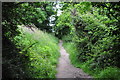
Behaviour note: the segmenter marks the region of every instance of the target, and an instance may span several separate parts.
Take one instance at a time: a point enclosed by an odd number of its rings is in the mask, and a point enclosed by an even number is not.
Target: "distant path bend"
[[[62,55],[60,56],[58,65],[57,70],[58,73],[56,74],[56,78],[92,78],[92,77],[83,72],[81,69],[77,68],[74,67],[70,62],[69,55],[66,51],[62,45],[63,42],[61,40],[59,44],[60,49],[60,53]]]

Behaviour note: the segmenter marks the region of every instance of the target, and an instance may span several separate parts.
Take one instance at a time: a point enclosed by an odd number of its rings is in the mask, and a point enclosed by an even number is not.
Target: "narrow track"
[[[57,66],[59,66],[57,68],[57,72],[59,73],[56,74],[56,78],[91,78],[91,76],[89,76],[89,75],[85,73],[79,68],[74,67],[70,62],[69,55],[66,51],[62,45],[63,43],[61,40],[59,44],[60,49],[60,53],[61,55],[59,59],[59,62]]]

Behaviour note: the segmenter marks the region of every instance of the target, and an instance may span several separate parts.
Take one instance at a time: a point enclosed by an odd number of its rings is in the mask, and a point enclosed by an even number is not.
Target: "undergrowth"
[[[18,49],[20,49],[19,54],[18,52],[20,59],[21,57],[21,62],[24,63],[24,71],[25,69],[24,73],[27,74],[26,78],[55,78],[56,70],[57,58],[58,60],[59,54],[59,48],[57,44],[58,44],[58,39],[54,37],[54,36],[42,31],[35,29],[33,30],[35,31],[33,31],[29,29],[27,31],[27,27],[25,30],[25,27],[21,27],[20,29],[19,27],[19,31],[22,33],[20,34],[14,38],[13,42],[15,43]]]
[[[89,63],[93,61],[91,60],[86,61],[88,62],[83,62],[78,59],[78,57],[77,57],[79,52],[78,51],[76,48],[76,47],[75,43],[71,42],[64,42],[63,46],[64,46],[67,51],[70,55],[70,59],[72,64],[76,67],[83,69],[84,71],[92,76],[94,77],[92,78],[99,79],[103,79],[103,78],[115,80],[119,80],[120,78],[120,69],[116,67],[112,67],[111,65],[111,67],[107,67],[103,69],[104,68],[94,68],[94,69],[90,67],[91,64]]]

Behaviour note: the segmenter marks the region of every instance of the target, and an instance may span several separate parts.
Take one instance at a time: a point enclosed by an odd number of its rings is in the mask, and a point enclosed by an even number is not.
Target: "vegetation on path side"
[[[60,39],[62,39],[64,43],[64,45],[70,55],[71,62],[77,67],[83,68],[82,69],[95,77],[100,78],[107,78],[120,79],[119,74],[120,76],[120,66],[119,62],[120,56],[120,47],[119,49],[120,43],[120,2],[114,2],[116,3],[110,2],[98,2],[100,3],[94,2],[61,2],[59,7],[62,6],[61,10],[62,14],[59,16],[57,16],[57,11],[59,12],[60,9],[56,10],[58,9],[52,8],[54,7],[59,8],[58,7],[57,3],[53,2],[10,2],[3,2],[2,5],[2,44],[3,42],[2,50],[3,54],[2,55],[3,62],[2,63],[3,70],[2,71],[2,77],[5,78],[54,78],[56,73],[56,65],[59,54],[58,41],[54,36],[53,36],[49,34],[53,34]],[[25,25],[23,30],[19,29],[18,30],[18,25]],[[32,25],[35,25],[38,29],[42,30],[41,31],[34,29]],[[50,25],[50,24],[54,24],[55,25]]]
[[[58,18],[56,22],[56,26],[55,29],[58,36],[60,38],[64,41],[66,49],[67,49],[68,53],[70,53],[70,57],[71,61],[76,67],[80,67],[81,68],[95,77],[100,78],[107,78],[120,79],[120,66],[119,62],[120,56],[120,48],[119,50],[120,42],[120,9],[120,3],[103,3],[105,2],[99,3],[86,2],[74,3],[69,3],[65,2],[67,3],[62,3],[63,5],[62,10],[63,12],[62,13]]]
[[[92,77],[94,78],[98,78],[102,79],[105,78],[110,79],[108,78],[115,80],[119,80],[120,78],[119,74],[120,76],[120,69],[116,67],[107,67],[103,69],[97,68],[93,68],[92,70],[89,64],[89,62],[82,62],[76,57],[79,55],[79,51],[77,49],[75,44],[73,43],[65,43],[63,44],[66,50],[70,55],[70,58],[71,62],[75,67],[83,69],[83,71],[84,71],[90,75],[94,76]]]
[[[12,40],[16,47],[16,48],[20,50],[17,54],[16,52],[17,56],[16,59],[12,58],[10,63],[9,64],[13,65],[11,69],[13,76],[15,77],[34,78],[55,78],[56,70],[56,66],[59,55],[59,48],[57,44],[58,44],[58,39],[51,35],[41,31],[42,30],[32,29],[35,31],[32,31],[26,27],[20,27],[19,30],[20,30],[20,34],[17,36],[15,36],[13,40]],[[11,63],[13,62],[16,62],[16,64]]]
[[[52,26],[49,25],[50,22],[49,19],[50,16],[56,14],[56,13],[53,9],[54,2],[51,2],[10,2],[3,2],[2,5],[2,41],[3,45],[2,50],[2,60],[3,58],[2,65],[2,76],[3,80],[5,78],[54,78],[56,73],[56,65],[59,54],[59,49],[58,44],[57,46],[58,41],[55,37],[45,32],[53,33],[52,32]],[[23,26],[24,30],[19,31],[17,26],[19,25],[26,25],[24,26]],[[35,30],[35,33],[34,30],[30,27],[33,27],[32,24],[41,30]],[[26,28],[26,27],[31,29],[25,29]]]

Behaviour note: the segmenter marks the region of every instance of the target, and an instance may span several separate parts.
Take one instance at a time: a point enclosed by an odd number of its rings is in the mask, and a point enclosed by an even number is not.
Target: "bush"
[[[65,44],[65,46],[70,54],[70,58],[72,63],[77,67],[81,67],[82,68],[87,72],[88,72],[93,75],[95,74],[99,74],[99,70],[100,71],[108,67],[116,67],[120,68],[119,61],[120,55],[119,57],[120,51],[119,47],[120,45],[119,41],[120,39],[119,24],[119,20],[117,15],[115,14],[116,16],[116,17],[112,15],[111,16],[106,12],[109,12],[109,10],[106,10],[110,7],[110,5],[118,8],[120,7],[117,3],[113,4],[114,3],[101,3],[104,5],[108,6],[108,7],[102,8],[101,4],[98,3],[94,4],[94,6],[92,4],[94,3],[86,2],[82,2],[78,3],[72,3],[72,5],[69,4],[71,3],[66,3],[65,6],[68,4],[68,5],[60,16],[58,17],[57,22],[56,29],[62,29],[66,28],[66,23],[68,28],[69,26],[69,33],[65,34],[62,35],[62,39],[64,40]],[[117,13],[118,11],[110,9],[113,10],[110,12]],[[63,29],[60,33],[60,34],[64,33],[64,31]],[[99,7],[96,7],[95,5],[99,5]],[[64,5],[63,8],[64,10]],[[94,71],[89,71],[92,70]]]
[[[88,60],[87,62],[83,62],[77,58],[78,52],[80,51],[76,50],[76,47],[74,43],[71,43],[67,42],[66,44],[66,42],[63,44],[65,48],[70,55],[70,59],[72,64],[76,67],[83,69],[83,71],[84,71],[91,75],[96,79],[98,80],[101,79],[99,80],[103,79],[107,80],[105,79],[119,80],[120,79],[119,74],[120,76],[120,69],[116,67],[108,67],[104,68],[94,67],[97,66],[97,63],[94,63],[93,65],[93,60],[95,59]],[[103,64],[102,62],[101,64]]]
[[[9,64],[14,65],[15,65],[15,66],[12,67],[13,70],[12,71],[16,73],[14,74],[13,74],[12,78],[55,78],[56,71],[56,67],[59,55],[58,39],[54,37],[54,36],[41,31],[36,29],[33,30],[35,31],[33,31],[28,28],[24,26],[25,27],[21,26],[20,25],[18,30],[22,33],[14,37],[14,39],[12,39],[12,41],[15,45],[17,49],[19,49],[18,53],[15,54],[17,54],[16,59],[9,59],[11,60],[7,59],[10,61],[12,60],[15,64],[11,63]],[[21,74],[20,73],[15,71],[16,69],[19,70],[23,70]],[[16,66],[17,63],[17,66],[19,66],[19,67],[17,67]],[[18,65],[20,65],[22,66],[20,66]],[[23,73],[23,77],[22,75]]]
[[[120,69],[113,67],[108,67],[106,68],[100,72],[101,73],[96,76],[99,78],[109,78],[113,80],[119,80],[120,78]]]

